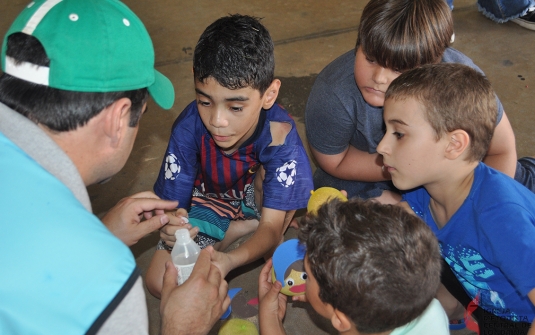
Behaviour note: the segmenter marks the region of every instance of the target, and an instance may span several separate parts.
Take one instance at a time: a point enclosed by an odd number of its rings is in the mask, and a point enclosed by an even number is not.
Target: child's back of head
[[[403,100],[409,98],[413,98],[423,105],[425,118],[434,130],[437,140],[447,133],[458,129],[463,130],[470,136],[470,145],[467,160],[471,162],[482,160],[487,153],[496,123],[497,113],[497,103],[495,93],[486,77],[475,70],[465,65],[453,63],[440,63],[427,65],[404,73],[393,81],[386,92],[385,99]]]
[[[450,9],[444,0],[372,0],[364,7],[359,27],[356,49],[360,47],[366,56],[371,60],[376,62],[383,67],[399,71],[408,70],[426,64],[439,62],[445,50],[449,46],[453,31],[453,22]]]
[[[347,202],[332,201],[322,206],[319,210],[317,216],[308,216],[303,219],[299,239],[306,244],[308,265],[312,275],[318,283],[320,300],[347,315],[354,324],[359,332],[374,333],[392,330],[408,323],[418,317],[428,306],[435,295],[440,281],[441,262],[437,239],[423,221],[399,207],[355,199]]]
[[[201,36],[195,48],[193,63],[194,76],[195,80],[203,82],[210,77],[214,78],[221,86],[232,90],[248,87],[258,90],[262,96],[274,79],[274,70],[275,66],[273,42],[267,29],[260,23],[258,19],[250,16],[236,14],[220,18],[207,27]]]

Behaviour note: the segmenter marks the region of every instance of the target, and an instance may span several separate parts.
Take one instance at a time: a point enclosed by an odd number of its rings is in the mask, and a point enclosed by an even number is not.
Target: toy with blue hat
[[[272,272],[271,273],[273,282],[278,281],[282,283],[282,288],[280,292],[286,295],[291,296],[301,295],[305,294],[306,283],[307,275],[304,269],[304,259],[306,252],[305,246],[298,241],[298,239],[290,239],[278,246],[274,253],[272,258],[273,262]]]

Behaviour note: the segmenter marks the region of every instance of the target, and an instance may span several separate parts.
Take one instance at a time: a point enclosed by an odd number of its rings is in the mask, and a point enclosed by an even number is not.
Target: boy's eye
[[[404,135],[404,134],[398,132],[394,132],[393,134],[397,139],[401,139]]]
[[[198,105],[200,105],[206,107],[210,105],[210,102],[199,100],[198,101]]]
[[[239,112],[243,111],[243,107],[230,107],[231,111],[235,112]]]
[[[304,280],[306,280],[308,276],[307,275],[304,271],[301,275],[301,279]]]
[[[375,63],[375,60],[368,57],[366,57],[366,60],[370,63]]]

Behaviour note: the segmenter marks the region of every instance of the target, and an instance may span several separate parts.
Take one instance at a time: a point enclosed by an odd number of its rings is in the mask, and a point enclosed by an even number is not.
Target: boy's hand
[[[177,271],[170,261],[166,262],[166,270],[164,276],[161,296],[160,313],[162,321],[161,334],[165,335],[172,334],[207,334],[216,322],[227,309],[230,303],[228,295],[228,285],[221,275],[218,269],[211,262],[214,251],[212,247],[208,247],[200,253],[191,275],[184,284],[177,286]]]
[[[177,201],[162,200],[151,191],[138,193],[122,199],[112,208],[108,212],[101,220],[114,235],[123,241],[126,245],[130,246],[138,242],[141,238],[166,224],[170,221],[169,217],[165,214],[165,210],[170,210],[174,208],[178,205]]]
[[[214,250],[213,252],[212,259],[212,263],[219,269],[221,273],[223,278],[225,278],[229,271],[230,273],[230,271],[235,268],[232,266],[232,261],[231,257],[227,253]]]
[[[188,214],[186,210],[182,208],[180,208],[175,211],[166,213],[169,218],[169,223],[160,229],[160,237],[169,247],[173,247],[176,241],[175,232],[179,229],[188,229],[190,233],[190,237],[193,238],[196,236],[199,231],[199,227],[192,227],[188,220]]]
[[[286,307],[287,299],[286,295],[279,293],[283,286],[278,280],[273,284],[271,278],[272,260],[271,257],[266,263],[260,273],[259,278],[259,286],[258,290],[259,294],[259,318],[261,333],[272,334],[285,334],[282,324],[286,311]]]

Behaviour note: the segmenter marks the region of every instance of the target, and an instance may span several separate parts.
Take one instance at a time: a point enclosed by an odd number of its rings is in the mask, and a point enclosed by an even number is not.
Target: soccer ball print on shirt
[[[175,154],[170,153],[166,158],[165,161],[165,179],[170,180],[175,180],[178,175],[179,174],[181,169],[180,164]]]
[[[287,162],[276,170],[277,179],[284,187],[288,187],[293,185],[295,182],[295,177],[297,173],[296,168],[297,162],[294,160],[292,160]]]

